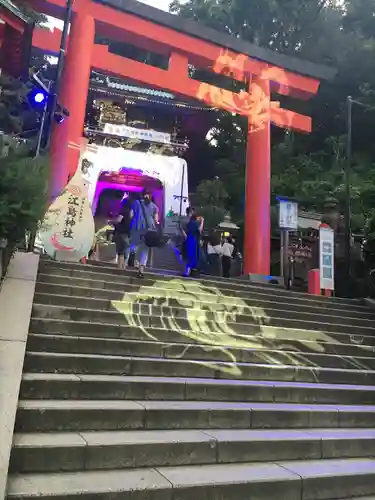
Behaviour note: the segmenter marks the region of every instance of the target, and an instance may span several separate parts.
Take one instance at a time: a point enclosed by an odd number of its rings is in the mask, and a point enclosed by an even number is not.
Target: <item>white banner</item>
[[[104,133],[117,136],[131,138],[156,142],[158,143],[169,144],[171,143],[171,134],[147,129],[140,129],[123,125],[118,125],[114,124],[106,123],[104,127]]]
[[[42,226],[39,232],[39,237],[42,244],[48,255],[57,260],[79,262],[82,258],[87,256],[93,244],[94,236],[95,232],[94,221],[88,197],[88,185],[84,180],[80,169],[77,169],[76,173],[61,194],[51,205],[46,213]]]
[[[329,226],[321,225],[319,231],[319,250],[320,284],[320,288],[323,290],[334,290],[334,231]]]
[[[289,230],[298,230],[298,204],[294,202],[287,200],[279,200],[279,228]]]

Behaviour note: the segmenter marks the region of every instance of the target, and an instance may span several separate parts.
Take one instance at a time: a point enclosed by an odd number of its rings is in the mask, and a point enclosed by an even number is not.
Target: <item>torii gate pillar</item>
[[[251,85],[260,85],[265,97],[264,106],[269,108],[264,110],[265,118],[260,124],[252,122],[249,117],[248,128],[246,163],[245,194],[245,228],[244,251],[244,275],[252,274],[268,276],[270,272],[271,248],[270,240],[271,234],[270,212],[271,170],[271,157],[270,150],[271,146],[269,109],[270,105],[270,88],[268,80],[253,76]]]
[[[54,127],[51,140],[51,159],[52,160],[50,190],[51,197],[55,198],[67,184],[68,180],[75,172],[79,161],[86,107],[95,35],[95,22],[93,16],[83,8],[81,3],[80,8],[74,15],[71,26],[68,47],[68,52],[65,59],[61,90],[59,98],[62,105],[69,110],[70,116],[61,124]]]

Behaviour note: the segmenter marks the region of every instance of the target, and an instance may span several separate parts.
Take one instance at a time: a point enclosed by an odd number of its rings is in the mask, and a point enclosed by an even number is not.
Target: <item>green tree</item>
[[[7,76],[3,74],[0,74],[0,130],[5,134],[21,132],[22,128],[21,110],[27,93],[27,88],[21,81]]]
[[[0,175],[0,238],[8,241],[8,246],[13,248],[25,238],[25,232],[34,230],[38,222],[42,220],[46,209],[49,165],[48,158],[43,156],[32,158],[28,149],[20,146],[9,150],[8,154],[1,158]]]
[[[205,229],[208,230],[213,229],[222,221],[226,211],[226,203],[229,197],[223,182],[218,178],[202,181],[198,186],[194,197],[194,201],[198,214],[204,217],[205,221]]]

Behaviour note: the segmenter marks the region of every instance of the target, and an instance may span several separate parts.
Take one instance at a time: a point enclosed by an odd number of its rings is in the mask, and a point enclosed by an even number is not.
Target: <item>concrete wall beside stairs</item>
[[[5,492],[9,461],[16,413],[27,339],[34,295],[39,259],[39,255],[19,252],[15,254],[8,268],[7,274],[0,290],[0,499],[5,498]]]

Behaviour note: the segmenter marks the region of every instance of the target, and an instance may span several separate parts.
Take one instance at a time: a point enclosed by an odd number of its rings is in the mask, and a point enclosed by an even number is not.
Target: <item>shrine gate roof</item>
[[[252,58],[280,67],[292,72],[321,80],[332,80],[336,74],[336,70],[328,66],[314,63],[295,57],[284,55],[270,49],[262,47],[220,32],[194,21],[188,20],[134,0],[95,0],[95,3],[99,3],[153,22],[167,27],[191,36],[214,44],[222,48],[247,55]]]

